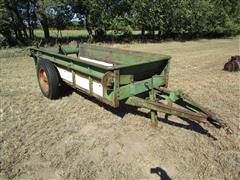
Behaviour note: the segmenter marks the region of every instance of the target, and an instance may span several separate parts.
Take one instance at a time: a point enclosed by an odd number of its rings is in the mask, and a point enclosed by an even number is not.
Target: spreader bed
[[[51,99],[57,98],[57,95],[61,89],[59,85],[63,82],[70,86],[98,99],[101,101],[114,107],[119,107],[121,102],[131,105],[145,108],[151,111],[152,124],[156,126],[158,121],[157,118],[157,112],[162,112],[171,115],[175,115],[183,118],[187,118],[199,122],[209,122],[217,127],[223,126],[216,117],[209,111],[199,105],[179,91],[170,91],[168,88],[169,66],[171,57],[164,55],[138,52],[115,49],[89,45],[80,45],[75,48],[64,47],[60,46],[56,52],[50,52],[43,49],[31,48],[30,51],[36,65],[40,88],[45,96]]]

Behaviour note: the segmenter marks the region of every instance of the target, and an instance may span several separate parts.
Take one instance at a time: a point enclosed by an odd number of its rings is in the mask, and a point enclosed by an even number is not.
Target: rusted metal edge
[[[131,105],[145,108],[151,110],[168,114],[175,115],[179,117],[185,118],[189,119],[194,120],[200,123],[205,123],[209,122],[207,120],[208,116],[207,115],[198,113],[192,112],[188,110],[178,108],[168,105],[157,102],[151,101],[153,100],[148,100],[136,97],[137,96],[132,96],[127,99],[125,103],[129,105]]]
[[[204,107],[198,103],[193,100],[190,96],[186,94],[181,92],[182,91],[178,91],[179,93],[179,97],[181,101],[185,103],[198,110],[198,112],[205,114],[207,116],[207,120],[213,125],[218,128],[228,128],[226,124],[221,119],[217,118],[215,113],[212,112],[208,109]],[[154,88],[156,89],[160,92],[166,93],[168,94],[172,91],[166,88],[161,87],[159,88]],[[179,99],[174,103],[178,104]],[[187,108],[186,106],[185,108]]]
[[[31,54],[31,56],[34,56],[34,54],[40,54],[40,53],[48,55],[55,58],[65,59],[73,61],[84,64],[91,66],[100,68],[104,70],[119,70],[124,68],[131,67],[138,65],[146,64],[146,65],[150,63],[166,60],[170,60],[172,58],[169,56],[165,56],[160,58],[162,59],[148,57],[152,60],[146,61],[144,61],[130,64],[126,65],[118,65],[110,67],[111,66],[105,66],[89,62],[83,61],[82,61],[79,59],[71,57],[61,54],[59,54],[51,52],[36,48],[30,48]]]

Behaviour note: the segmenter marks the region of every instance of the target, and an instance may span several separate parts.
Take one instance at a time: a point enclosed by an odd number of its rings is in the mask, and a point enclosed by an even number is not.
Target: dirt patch
[[[118,109],[114,109],[74,92],[58,100],[51,101],[43,97],[38,86],[33,63],[30,58],[1,58],[0,81],[1,87],[0,91],[1,99],[0,140],[0,178],[13,179],[154,179],[165,177],[176,179],[240,179],[240,147],[239,143],[240,101],[240,74],[221,71],[226,59],[235,54],[239,54],[239,39],[222,39],[218,40],[207,40],[184,42],[172,42],[160,44],[150,44],[114,45],[117,47],[135,50],[168,54],[173,55],[170,78],[170,89],[181,89],[201,104],[211,109],[230,126],[233,131],[233,135],[227,135],[224,130],[219,130],[189,121],[184,121],[175,117],[171,117],[166,121],[163,114],[159,114],[161,119],[160,124],[163,129],[154,129],[149,126],[148,111],[125,106]],[[215,141],[207,135],[209,133],[219,140]]]

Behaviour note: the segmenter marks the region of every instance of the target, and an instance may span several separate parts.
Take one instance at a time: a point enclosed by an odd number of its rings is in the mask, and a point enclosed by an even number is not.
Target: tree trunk
[[[160,30],[158,30],[158,38],[161,39],[162,35],[162,31]]]
[[[141,35],[144,36],[145,34],[145,28],[142,28],[141,31]]]
[[[40,21],[42,28],[44,32],[44,37],[46,40],[50,38],[49,25],[47,15],[45,14],[46,6],[44,9],[44,1],[40,0],[39,0],[32,2],[31,0],[31,2],[35,4],[37,8],[35,13],[35,17]]]
[[[150,33],[153,38],[155,35],[155,31],[153,30],[151,30]]]
[[[104,37],[106,33],[106,30],[101,28],[99,28],[95,30],[95,36],[97,40],[103,40]]]
[[[11,46],[16,44],[16,42],[12,36],[12,35],[11,31],[9,31],[3,30],[5,31],[1,31],[0,34],[2,34],[2,36],[4,36],[7,42],[7,44]]]
[[[27,40],[28,38],[28,36],[27,31],[24,25],[23,29],[24,35]]]
[[[48,21],[46,15],[42,14],[41,15],[41,19],[40,20],[44,33],[44,35],[45,39],[49,39],[50,37],[49,26]]]
[[[27,35],[26,27],[23,22],[23,20],[17,8],[16,4],[13,5],[9,4],[6,3],[7,10],[8,9],[11,13],[12,18],[13,18],[16,23],[16,27],[17,31],[21,34],[19,34],[20,38],[24,38],[23,37],[21,31],[23,31],[26,39],[27,37],[28,39],[28,33]],[[24,42],[23,39],[20,40],[23,42]]]
[[[28,23],[28,27],[29,35],[30,39],[33,39],[34,38],[33,33],[33,28],[31,19],[30,8],[30,0],[27,5],[27,13]]]
[[[89,22],[89,18],[87,15],[86,22],[86,28],[88,32],[89,35],[88,40],[90,42],[94,41],[93,40],[93,32],[91,24]]]
[[[15,38],[18,39],[19,38],[17,30],[14,28]]]
[[[24,25],[23,20],[17,9],[13,8],[13,10],[18,20],[18,25],[19,23],[20,27],[23,31],[25,38],[28,38],[28,36],[25,24]]]
[[[17,29],[17,33],[19,38],[19,40],[23,41],[23,35],[21,29]]]
[[[88,41],[91,42],[93,41],[93,35],[92,28],[87,28],[88,34],[89,34]]]

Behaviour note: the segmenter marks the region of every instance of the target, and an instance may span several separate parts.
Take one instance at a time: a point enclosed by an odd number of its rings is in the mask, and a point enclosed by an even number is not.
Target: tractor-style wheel
[[[60,79],[59,74],[55,66],[51,62],[44,60],[40,59],[37,64],[37,75],[40,88],[44,96],[50,99],[57,99],[59,95],[60,87]]]

